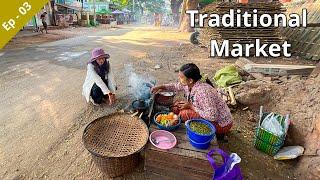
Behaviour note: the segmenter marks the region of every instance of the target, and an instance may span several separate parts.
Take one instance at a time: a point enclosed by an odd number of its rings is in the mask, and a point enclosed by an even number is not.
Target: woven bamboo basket
[[[149,132],[145,123],[137,117],[131,117],[130,115],[122,113],[114,113],[97,119],[88,124],[84,131],[82,138],[85,148],[90,152],[94,162],[98,168],[106,177],[111,178],[117,177],[130,172],[139,164],[139,153],[148,141]]]

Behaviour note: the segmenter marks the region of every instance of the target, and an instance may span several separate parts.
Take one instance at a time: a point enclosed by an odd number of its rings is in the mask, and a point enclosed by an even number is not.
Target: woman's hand
[[[109,105],[113,105],[115,103],[116,99],[116,98],[115,94],[109,93]]]
[[[177,103],[177,108],[178,106],[179,110],[188,109],[193,109],[193,106],[190,102],[186,101],[182,101]]]
[[[165,90],[164,86],[156,86],[151,88],[151,92],[154,94],[158,92],[164,91]]]

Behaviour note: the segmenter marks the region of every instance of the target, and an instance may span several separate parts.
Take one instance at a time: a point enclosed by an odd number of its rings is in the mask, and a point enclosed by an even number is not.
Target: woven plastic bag
[[[237,158],[232,158],[226,153],[222,150],[218,148],[214,148],[216,149],[212,149],[207,155],[207,158],[209,162],[213,168],[215,172],[213,178],[211,179],[216,180],[242,180],[243,178],[241,172],[241,170],[238,164],[241,160],[239,156],[238,159],[240,159],[240,161],[236,162],[234,161],[237,161]],[[212,157],[213,153],[217,153],[222,156],[223,162],[224,163],[220,166],[217,165]]]

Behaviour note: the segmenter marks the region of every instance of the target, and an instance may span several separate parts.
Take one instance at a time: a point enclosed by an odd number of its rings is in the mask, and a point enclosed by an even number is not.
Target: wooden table
[[[165,179],[166,176],[168,180],[169,179],[199,179],[203,180],[208,179],[212,179],[214,171],[207,159],[206,156],[210,149],[219,147],[218,146],[216,139],[212,140],[210,147],[206,150],[202,150],[194,148],[190,143],[186,135],[186,129],[184,124],[180,124],[182,125],[176,130],[172,132],[176,137],[178,142],[174,149],[168,150],[162,150],[155,147],[149,142],[146,147],[145,154],[145,170],[147,174],[152,174],[152,179],[155,179],[155,175],[160,179]],[[150,128],[150,133],[157,129],[153,123]],[[214,159],[220,163],[222,159],[215,156]]]

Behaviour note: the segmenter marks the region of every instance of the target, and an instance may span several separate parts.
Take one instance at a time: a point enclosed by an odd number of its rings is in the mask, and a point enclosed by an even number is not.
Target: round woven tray
[[[86,149],[94,155],[98,156],[109,157],[123,157],[128,156],[135,153],[139,151],[144,147],[148,140],[149,133],[148,129],[146,125],[143,121],[136,117],[131,117],[130,115],[123,113],[116,113],[103,117],[99,118],[90,123],[85,129],[83,135],[83,142]]]

